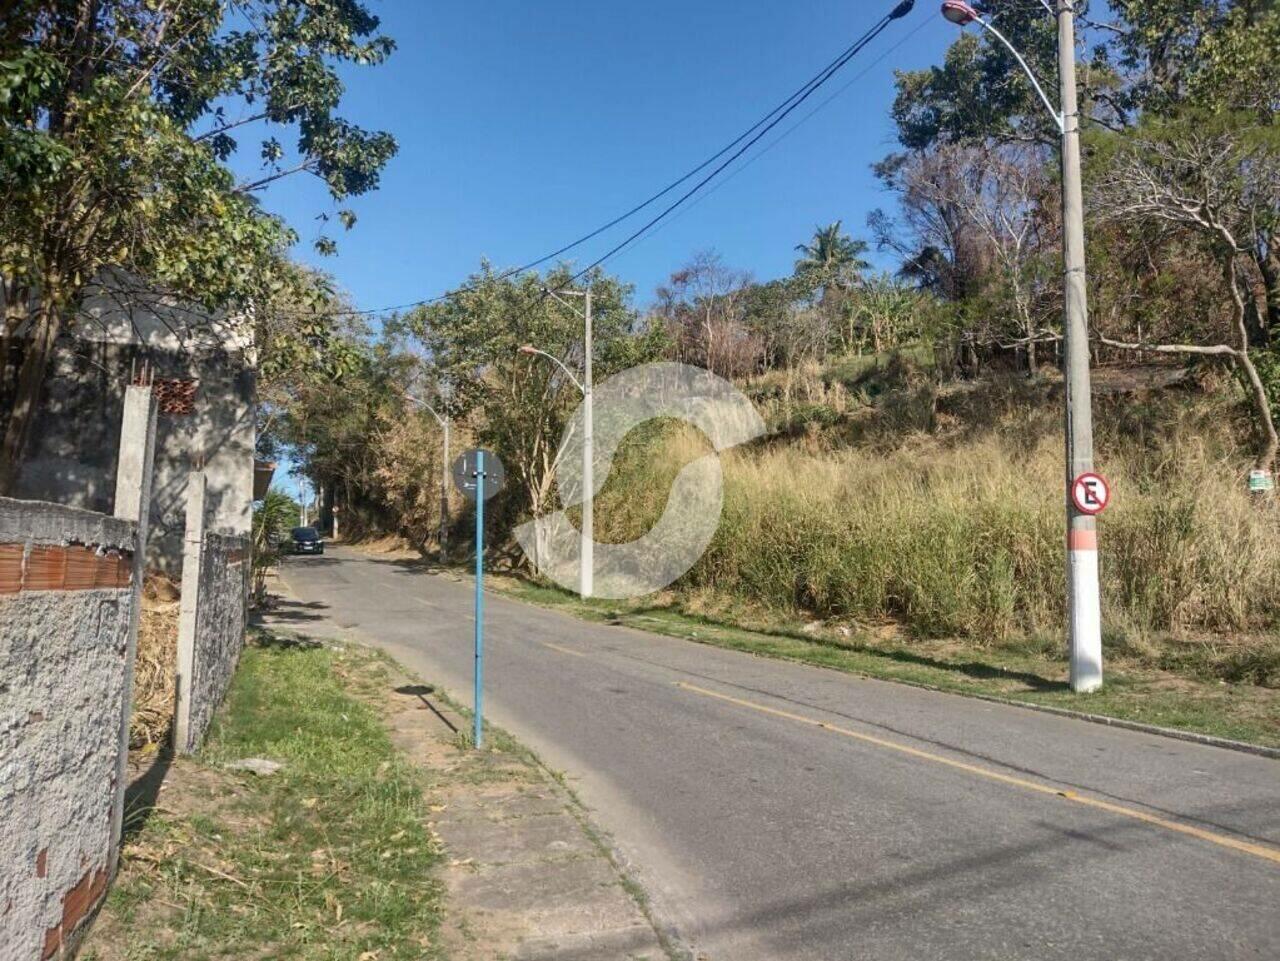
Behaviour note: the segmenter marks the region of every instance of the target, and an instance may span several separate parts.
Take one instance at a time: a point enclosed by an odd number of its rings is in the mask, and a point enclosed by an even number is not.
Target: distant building
[[[181,566],[187,476],[201,466],[208,476],[209,531],[230,534],[249,534],[255,488],[255,433],[256,359],[251,318],[209,314],[115,274],[88,298],[75,324],[60,337],[13,495],[110,513],[113,508],[117,454],[125,388],[130,383],[153,378],[159,404],[148,560],[162,569],[175,571]]]

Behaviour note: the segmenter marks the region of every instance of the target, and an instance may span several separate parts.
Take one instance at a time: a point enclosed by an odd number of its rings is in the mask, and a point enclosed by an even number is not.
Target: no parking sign
[[[1072,484],[1071,492],[1074,506],[1080,513],[1092,516],[1102,513],[1109,504],[1111,494],[1109,484],[1101,475],[1090,472],[1077,476]]]

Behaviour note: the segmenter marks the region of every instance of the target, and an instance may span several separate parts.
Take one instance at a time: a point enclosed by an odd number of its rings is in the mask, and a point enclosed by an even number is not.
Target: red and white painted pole
[[[1063,173],[1065,398],[1068,617],[1070,682],[1075,692],[1092,692],[1103,686],[1098,548],[1095,516],[1105,508],[1110,492],[1102,478],[1094,474],[1088,320],[1079,116],[1075,57],[1074,0],[1056,0],[1061,111],[1056,110],[1023,56],[999,30],[982,18],[967,0],[944,0],[942,16],[960,26],[977,23],[1009,48],[1061,130],[1061,160]]]
[[[1086,498],[1096,496],[1094,476],[1090,368],[1079,114],[1076,77],[1073,0],[1058,0],[1059,64],[1061,103],[1065,305],[1064,328],[1065,343],[1066,433],[1068,549],[1068,575],[1070,684],[1075,692],[1090,692],[1101,688],[1103,681],[1098,546],[1095,516],[1107,505],[1104,499],[1095,511],[1088,499],[1077,502],[1077,489],[1084,490]]]

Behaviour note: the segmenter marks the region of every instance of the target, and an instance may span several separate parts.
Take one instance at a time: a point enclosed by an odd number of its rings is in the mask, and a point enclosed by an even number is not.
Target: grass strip
[[[619,625],[714,646],[961,694],[978,694],[1065,709],[1280,748],[1280,691],[1272,688],[1195,677],[1128,664],[1122,656],[1109,661],[1104,690],[1086,696],[1073,693],[1066,682],[1066,664],[1053,645],[1033,640],[957,648],[940,641],[884,640],[862,631],[846,637],[826,630],[807,632],[788,624],[756,630],[681,610],[676,602],[664,604],[595,600],[516,577],[491,577],[489,584],[511,597],[588,620]]]
[[[441,855],[427,828],[423,775],[397,753],[373,706],[351,693],[376,683],[387,669],[374,657],[355,649],[303,645],[262,634],[246,649],[225,706],[198,760],[176,762],[156,807],[126,847],[122,871],[103,914],[85,957],[137,961],[268,958],[307,961],[386,961],[443,957],[437,941],[444,890],[431,874]],[[265,777],[229,771],[225,765],[243,758],[264,758],[283,764],[278,773]]]

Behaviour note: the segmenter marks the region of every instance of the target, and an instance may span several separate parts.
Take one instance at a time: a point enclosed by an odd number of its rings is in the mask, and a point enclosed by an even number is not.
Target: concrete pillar
[[[113,805],[111,847],[109,860],[111,877],[115,874],[123,828],[124,798],[128,780],[128,753],[134,673],[145,570],[154,463],[157,406],[151,386],[131,386],[126,389],[120,440],[114,510],[115,516],[135,523],[137,532],[133,557],[131,609],[126,644],[119,738],[119,756]]]
[[[205,525],[205,510],[207,479],[204,471],[193,471],[188,477],[186,514],[177,649],[176,704],[174,728],[174,747],[176,752],[184,754],[191,753],[194,748],[190,741],[191,687],[194,669],[196,632],[198,615],[202,556]]]

